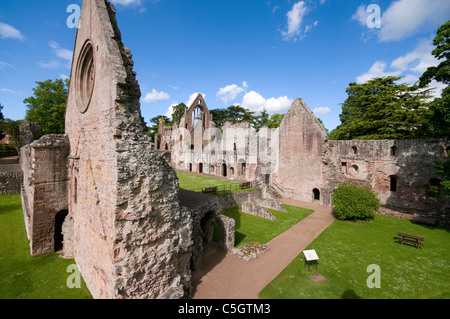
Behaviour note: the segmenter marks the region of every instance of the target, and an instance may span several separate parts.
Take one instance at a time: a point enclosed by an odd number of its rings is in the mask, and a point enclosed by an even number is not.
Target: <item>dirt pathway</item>
[[[234,255],[221,252],[216,244],[209,245],[205,251],[203,265],[200,269],[193,273],[194,299],[257,299],[260,291],[268,284],[323,231],[335,220],[329,207],[325,207],[314,204],[287,199],[282,199],[281,203],[315,210],[315,212],[269,242],[270,250],[248,262]]]

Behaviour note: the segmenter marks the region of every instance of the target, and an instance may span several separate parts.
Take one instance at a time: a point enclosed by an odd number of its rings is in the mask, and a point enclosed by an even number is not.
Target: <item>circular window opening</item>
[[[91,99],[94,86],[95,76],[95,68],[93,48],[91,42],[87,41],[82,50],[78,60],[76,72],[76,80],[77,100],[77,104],[78,108],[81,113],[85,113],[89,106]]]

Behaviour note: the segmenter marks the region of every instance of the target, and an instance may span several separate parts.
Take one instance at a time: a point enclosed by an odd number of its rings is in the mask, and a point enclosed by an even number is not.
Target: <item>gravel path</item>
[[[315,210],[315,212],[269,242],[270,250],[250,261],[246,261],[232,254],[221,251],[216,243],[212,243],[206,248],[202,267],[193,273],[194,299],[257,299],[260,291],[268,284],[323,231],[335,220],[329,207],[324,207],[314,203],[308,203],[287,199],[282,199],[281,203]]]

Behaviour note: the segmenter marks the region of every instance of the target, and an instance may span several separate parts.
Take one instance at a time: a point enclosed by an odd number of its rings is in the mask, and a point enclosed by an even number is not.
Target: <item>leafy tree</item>
[[[185,111],[189,108],[183,103],[181,103],[173,107],[172,120],[173,124],[179,124],[181,120],[185,113]]]
[[[256,118],[254,114],[256,112],[252,112],[240,106],[238,106],[232,105],[227,108],[226,114],[227,120],[234,124],[236,123],[243,122],[248,122],[252,124],[254,124],[256,120]]]
[[[275,129],[280,125],[285,115],[286,114],[274,114],[270,117],[269,122],[269,124],[270,128]]]
[[[69,80],[56,79],[55,81],[49,80],[42,82],[35,82],[39,85],[33,89],[34,95],[23,100],[27,107],[27,110],[25,119],[29,121],[36,122],[42,127],[38,137],[48,134],[63,134],[65,131],[65,111],[68,92],[68,84]]]
[[[443,180],[441,183],[445,190],[445,196],[446,198],[450,198],[450,160],[447,160],[447,161],[443,163],[437,162],[434,163],[434,166],[437,172],[443,176]]]
[[[263,127],[265,126],[270,128],[271,126],[269,115],[265,108],[264,110],[260,112],[260,115],[255,118],[255,121],[254,128],[258,131]]]
[[[12,137],[10,146],[17,150],[18,153],[21,146],[20,143],[20,126],[21,120],[16,121],[7,118],[1,121],[0,122],[0,131],[2,131]]]
[[[3,106],[0,102],[0,140],[2,140],[5,136],[5,132],[3,131],[1,126],[4,120],[4,117],[2,113]]]
[[[227,110],[225,109],[216,109],[214,110],[210,110],[210,114],[212,115],[212,119],[216,126],[216,128],[222,128],[223,124],[226,122],[227,118]]]
[[[398,139],[421,138],[427,137],[428,132],[428,124],[430,113],[426,102],[430,97],[430,89],[421,89],[416,85],[410,86],[404,83],[397,84],[401,77],[388,76],[370,80],[362,84],[350,83],[346,91],[349,96],[342,105],[342,112],[340,115],[341,125],[330,133],[330,139],[337,139],[348,140],[355,139]]]
[[[441,138],[450,139],[450,87],[449,89],[450,79],[450,20],[438,28],[437,35],[434,39],[433,44],[437,47],[431,52],[441,63],[437,66],[429,67],[419,79],[419,86],[424,87],[430,84],[432,80],[446,84],[448,85],[443,91],[441,97],[433,100],[429,105],[430,110],[432,113],[430,119],[430,129],[434,138]]]

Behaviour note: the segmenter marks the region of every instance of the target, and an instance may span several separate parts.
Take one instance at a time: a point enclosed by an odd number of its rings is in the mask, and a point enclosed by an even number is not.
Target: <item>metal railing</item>
[[[214,186],[195,189],[192,189],[192,191],[212,195],[224,195],[249,190],[253,187],[251,182],[241,182],[237,183],[230,183],[230,184]]]

